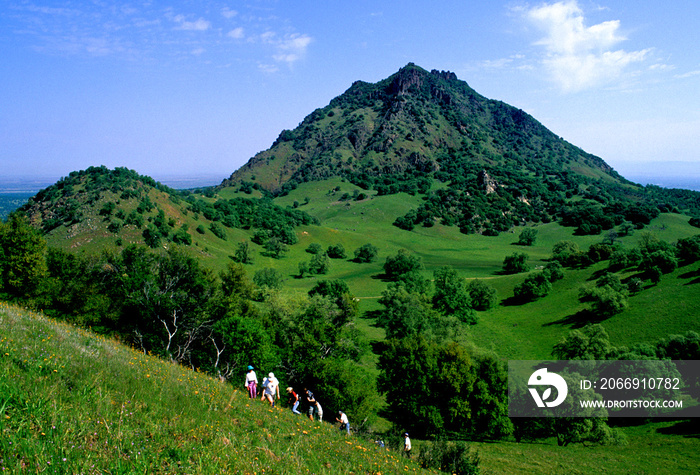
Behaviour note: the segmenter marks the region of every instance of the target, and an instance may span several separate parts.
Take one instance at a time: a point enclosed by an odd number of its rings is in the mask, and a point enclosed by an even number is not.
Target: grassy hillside
[[[208,376],[135,351],[115,342],[6,304],[0,305],[0,470],[15,473],[128,473],[249,474],[426,473],[414,462],[401,458],[397,450],[382,449],[356,436],[343,436],[334,425],[309,421],[283,407],[272,408],[258,401],[250,401],[243,390]],[[555,441],[472,443],[479,455],[481,474],[559,474],[563,473],[668,474],[692,473],[700,464],[700,432],[696,423],[662,421],[622,428],[628,444],[621,446],[557,446]],[[417,453],[422,441],[414,441]]]
[[[282,405],[272,408],[258,400],[251,401],[241,388],[218,381],[208,376],[132,350],[119,344],[18,308],[1,303],[0,317],[0,471],[14,473],[120,473],[257,474],[416,473],[422,471],[414,462],[399,458],[399,452],[384,449],[355,436],[344,436],[335,425],[310,421],[304,416],[296,416]]]
[[[45,234],[49,245],[92,253],[108,249],[117,250],[131,242],[143,242],[143,229],[155,220],[160,210],[165,210],[173,232],[185,228],[193,241],[187,247],[164,240],[162,247],[179,246],[186,248],[206,266],[218,271],[225,269],[238,244],[247,240],[252,250],[253,263],[245,266],[250,276],[262,268],[276,268],[285,277],[284,292],[304,294],[320,279],[343,279],[360,302],[360,311],[367,316],[380,307],[377,301],[388,284],[381,278],[385,259],[403,247],[420,256],[425,267],[424,275],[431,279],[433,270],[446,265],[454,267],[466,279],[484,279],[497,290],[501,305],[480,314],[480,322],[468,330],[470,338],[479,346],[495,350],[502,358],[545,358],[550,356],[552,346],[571,329],[582,323],[574,317],[585,306],[578,301],[579,287],[590,284],[608,264],[604,262],[584,269],[569,269],[547,297],[524,305],[507,305],[515,286],[523,281],[526,274],[500,275],[503,259],[514,252],[525,252],[532,270],[546,263],[555,242],[571,239],[583,250],[603,239],[603,235],[574,236],[574,228],[552,223],[536,225],[537,239],[534,246],[515,246],[522,226],[495,236],[461,233],[457,227],[437,224],[431,227],[416,226],[411,232],[392,226],[393,220],[422,203],[422,196],[403,193],[379,196],[374,192],[367,192],[364,199],[352,199],[363,190],[344,179],[332,178],[326,180],[303,183],[286,195],[274,199],[274,203],[284,209],[298,209],[318,219],[321,224],[300,226],[294,229],[298,242],[278,259],[265,255],[263,246],[250,242],[256,230],[225,227],[226,240],[214,235],[210,229],[212,221],[203,215],[189,210],[191,202],[163,190],[154,188],[139,189],[142,197],[122,198],[123,192],[108,191],[100,193],[93,205],[81,209],[82,217],[75,224],[58,226]],[[700,329],[700,299],[695,285],[697,265],[690,265],[665,276],[659,284],[631,297],[628,309],[603,323],[615,345],[629,345],[640,342],[651,342],[669,334]],[[617,238],[624,248],[636,247],[641,236],[647,232],[671,243],[680,238],[698,234],[698,229],[689,225],[687,215],[663,213],[642,230]],[[299,264],[312,258],[306,250],[311,243],[321,244],[323,250],[341,243],[347,253],[347,259],[332,259],[329,274],[298,279]],[[105,229],[110,222],[119,220],[115,214],[130,216],[139,205],[146,195],[154,207],[145,213],[142,228],[124,222],[115,233]],[[238,198],[253,199],[260,197],[258,190],[248,194],[226,187],[213,196],[195,195],[190,198],[208,203]],[[378,260],[368,265],[352,261],[353,251],[367,242],[379,248]],[[372,340],[382,340],[384,331],[373,326],[373,318],[364,318],[357,323]],[[99,212],[109,203],[115,203],[115,210],[108,215]],[[78,197],[86,194],[76,188],[73,194]],[[433,191],[445,185],[434,181]]]

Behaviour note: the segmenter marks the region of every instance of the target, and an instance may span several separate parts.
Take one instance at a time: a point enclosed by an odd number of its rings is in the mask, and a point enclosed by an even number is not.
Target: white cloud
[[[229,9],[228,7],[224,7],[222,10],[222,16],[229,19],[234,17],[239,14],[238,13],[237,11]]]
[[[236,39],[241,39],[245,36],[243,27],[239,27],[232,30],[227,33],[227,36]]]
[[[304,34],[288,34],[283,37],[281,37],[272,31],[267,31],[259,36],[259,40],[262,44],[273,45],[275,52],[272,57],[277,62],[282,63],[286,63],[290,65],[303,58],[309,45],[313,42],[313,38]],[[260,69],[270,72],[270,68],[265,67]]]
[[[692,77],[700,75],[700,70],[695,70],[682,74],[676,75],[675,78],[679,79],[683,79]]]
[[[551,4],[545,4],[525,10],[525,18],[542,31],[546,35],[534,44],[545,48],[546,56],[542,61],[553,79],[564,91],[570,92],[583,90],[605,84],[620,78],[626,68],[633,63],[641,62],[649,56],[650,49],[628,52],[614,47],[626,39],[620,32],[620,20],[607,21],[590,26],[586,26],[584,15],[576,0],[569,0]]]
[[[178,15],[172,18],[174,19],[172,20],[179,24],[178,29],[192,31],[205,31],[209,29],[212,23],[202,18],[194,21],[186,21],[184,15]]]
[[[310,36],[306,35],[292,34],[286,36],[276,43],[277,52],[273,57],[276,61],[291,64],[301,59],[305,56],[307,48],[313,40]]]

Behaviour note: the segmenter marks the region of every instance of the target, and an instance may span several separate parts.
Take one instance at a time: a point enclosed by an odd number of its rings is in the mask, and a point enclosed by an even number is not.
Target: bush
[[[529,266],[527,263],[529,256],[524,253],[517,253],[517,252],[505,257],[503,263],[503,270],[505,273],[512,274],[526,272],[529,270]]]
[[[223,226],[216,222],[212,222],[209,228],[212,233],[213,234],[219,238],[225,241],[227,238],[226,232]]]
[[[475,310],[487,310],[495,306],[497,299],[497,293],[496,289],[484,282],[478,279],[473,279],[467,286],[467,290],[471,298],[472,306]]]
[[[338,259],[342,259],[346,258],[346,252],[343,245],[339,243],[340,244],[338,244],[334,246],[329,246],[327,253],[329,258]]]
[[[263,269],[256,271],[253,278],[253,282],[260,288],[276,289],[280,289],[284,280],[282,275],[277,269],[271,268],[263,268]]]
[[[521,231],[517,244],[525,246],[532,246],[535,244],[538,232],[538,230],[533,228],[526,228]]]
[[[544,267],[543,272],[547,278],[552,283],[557,281],[563,279],[564,273],[563,266],[557,261],[551,261]]]
[[[313,254],[318,254],[322,252],[323,251],[322,246],[318,243],[312,243],[304,250],[308,253]]]
[[[354,260],[359,263],[369,263],[373,262],[376,258],[378,254],[378,248],[368,243],[363,245],[359,248],[354,251]]]
[[[528,302],[546,296],[551,290],[551,284],[544,272],[538,272],[528,276],[525,281],[514,288],[514,297],[521,302]]]
[[[464,442],[450,442],[443,440],[439,440],[434,442],[421,445],[418,457],[418,462],[422,468],[431,469],[437,469],[449,473],[459,475],[476,475],[480,473],[479,465],[480,461],[477,453],[472,451],[468,444]]]

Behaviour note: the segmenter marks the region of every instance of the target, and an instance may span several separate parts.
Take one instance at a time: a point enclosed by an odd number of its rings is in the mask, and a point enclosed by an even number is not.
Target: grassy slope
[[[498,290],[499,300],[512,296],[513,288],[524,279],[525,275],[505,276],[499,275],[504,257],[515,252],[526,252],[533,268],[545,264],[555,242],[566,239],[573,240],[583,249],[601,240],[601,236],[572,236],[573,229],[553,223],[538,226],[536,246],[524,247],[514,245],[520,229],[494,237],[461,234],[457,228],[438,225],[428,228],[418,226],[411,233],[392,226],[394,219],[421,204],[421,197],[402,194],[370,197],[361,201],[338,201],[345,192],[351,195],[360,188],[338,178],[323,181],[304,183],[288,195],[274,200],[281,206],[292,206],[295,201],[302,204],[299,209],[319,218],[322,225],[297,228],[298,241],[280,260],[262,255],[262,247],[252,243],[255,263],[246,267],[250,275],[264,267],[277,268],[286,278],[285,291],[293,293],[305,294],[318,279],[343,279],[361,302],[361,310],[365,315],[380,308],[377,300],[388,284],[380,278],[385,258],[404,247],[421,256],[426,268],[424,275],[430,279],[433,269],[450,264],[465,277],[485,279]],[[470,328],[468,333],[477,345],[494,350],[504,359],[549,358],[552,346],[578,323],[573,316],[584,307],[578,301],[578,289],[589,284],[604,267],[604,263],[581,270],[567,270],[565,279],[554,284],[552,293],[540,301],[518,306],[501,305],[480,315],[480,323]],[[663,277],[662,282],[630,298],[630,306],[626,311],[604,322],[614,345],[629,345],[643,341],[652,342],[669,334],[700,329],[700,295],[697,291],[695,265]],[[224,241],[211,234],[208,220],[185,211],[186,202],[175,203],[158,190],[152,190],[150,198],[175,219],[176,229],[186,222],[194,244],[188,248],[207,265],[218,271],[227,266],[237,243],[252,238],[253,230],[226,229],[228,239]],[[48,237],[51,245],[68,246],[94,252],[114,245],[117,235],[108,232],[96,224],[106,219],[95,212],[72,229],[59,228]],[[324,248],[341,243],[347,251],[348,259],[332,259],[331,270],[327,275],[297,279],[299,263],[312,258],[305,250],[312,243],[320,243]],[[697,234],[698,230],[687,224],[688,217],[664,213],[645,229],[670,243],[681,237]],[[372,264],[359,264],[351,261],[355,249],[368,242],[379,248],[379,258]],[[382,340],[384,331],[375,327],[371,318],[361,318],[358,324],[372,340]],[[140,240],[141,230],[126,226],[118,232],[124,244]],[[235,193],[232,188],[223,188],[217,198],[257,197],[258,191],[251,195]],[[620,239],[625,247],[635,246],[642,232]],[[137,204],[136,200],[122,200],[118,206],[128,214]],[[203,235],[194,230],[201,225],[207,230]]]
[[[204,375],[129,349],[117,343],[5,304],[0,305],[0,470],[12,473],[169,473],[207,474],[238,473],[246,474],[353,473],[420,473],[418,466],[400,458],[396,451],[383,450],[359,438],[344,436],[334,425],[309,421],[306,417],[293,415],[289,409],[282,407],[271,408],[259,401],[250,401],[242,389]]]
[[[107,390],[107,383],[82,379],[75,387],[85,386],[82,399],[72,400],[65,388],[25,386],[15,391],[14,402],[4,408],[10,419],[3,420],[3,429],[25,428],[24,437],[33,442],[21,447],[32,461],[58,459],[98,461],[105,467],[120,463],[137,463],[139,469],[170,467],[171,472],[185,464],[194,472],[206,473],[196,462],[203,438],[213,473],[232,466],[246,474],[256,470],[233,456],[256,454],[260,460],[276,466],[293,452],[303,473],[308,466],[317,473],[337,473],[336,459],[346,459],[353,450],[327,460],[319,457],[317,446],[303,446],[303,427],[290,426],[276,433],[256,408],[239,401],[236,391],[226,393],[226,400],[217,399],[218,407],[197,405],[189,412],[192,399],[182,396],[173,402],[158,385],[138,389],[144,382],[142,373],[114,370],[119,376],[130,375],[125,389],[109,388],[110,402],[98,403],[88,395]],[[513,287],[522,281],[525,275],[499,276],[503,258],[516,251],[529,253],[531,266],[543,265],[554,243],[565,238],[576,241],[583,250],[601,236],[572,236],[572,230],[553,223],[539,226],[536,246],[526,248],[514,245],[519,230],[494,237],[461,234],[456,227],[418,227],[410,233],[391,226],[394,219],[420,203],[420,198],[403,194],[371,198],[358,202],[338,202],[340,195],[357,189],[352,184],[337,179],[303,184],[290,194],[275,201],[284,207],[308,198],[310,203],[299,208],[322,219],[322,225],[297,228],[298,241],[281,260],[262,256],[256,244],[255,264],[246,267],[250,275],[262,267],[277,267],[288,279],[285,284],[287,292],[304,293],[319,279],[344,279],[361,302],[362,313],[380,308],[377,300],[387,283],[378,278],[385,258],[403,247],[420,254],[426,266],[426,278],[440,265],[452,265],[466,278],[484,278],[497,289],[501,300],[512,295]],[[680,473],[698,465],[698,431],[679,436],[670,422],[623,429],[630,442],[628,447],[558,447],[552,442],[525,445],[508,442],[478,445],[486,473],[584,473],[609,467],[609,473]],[[480,322],[468,330],[469,337],[480,347],[492,349],[503,359],[550,358],[551,347],[577,323],[569,318],[583,307],[577,300],[579,286],[591,284],[596,274],[606,266],[604,262],[583,270],[567,270],[565,280],[555,283],[551,294],[540,301],[520,306],[501,305],[480,315]],[[698,263],[663,277],[661,283],[631,297],[628,310],[603,322],[614,345],[628,345],[642,341],[653,342],[669,334],[700,329],[700,303]],[[118,443],[105,454],[70,441],[73,436],[94,433],[111,446],[110,431],[115,425],[122,402],[133,399],[137,389],[145,396],[152,393],[168,400],[167,406],[150,415],[157,402],[142,403],[140,410],[148,410],[149,416],[132,427],[132,442],[141,444],[149,453],[138,458]],[[380,249],[379,259],[371,264],[358,264],[347,260],[333,260],[329,275],[297,280],[298,263],[312,258],[304,249],[314,241],[326,246],[342,243],[351,259],[354,249],[369,241]],[[252,231],[227,229],[228,241],[221,241],[208,231],[202,236],[193,231],[200,222],[181,212],[182,219],[189,224],[195,243],[191,248],[213,269],[224,269],[237,242],[252,237]],[[647,229],[668,242],[698,233],[687,224],[687,217],[665,214],[656,219]],[[45,441],[37,434],[69,413],[76,418],[60,436],[62,445]],[[357,323],[371,339],[382,340],[384,331],[373,326],[373,319],[364,317]],[[194,387],[209,379],[195,373],[197,384],[167,393],[180,394],[211,391]],[[201,413],[213,418],[212,412],[223,412],[224,428],[215,427],[213,419],[200,423]],[[73,375],[108,373],[108,369],[83,367],[72,370]],[[95,406],[88,420],[80,419],[76,409],[89,403]],[[31,376],[40,373],[50,379],[36,364],[20,368]],[[622,240],[626,247],[634,246],[642,233],[638,232]],[[82,334],[80,354],[89,354],[90,338]],[[20,348],[3,334],[5,350]],[[273,413],[278,424],[286,424],[286,415]],[[99,249],[95,238],[82,247]],[[87,470],[88,465],[72,465],[71,471]],[[5,372],[3,395],[8,381],[16,379]],[[267,445],[287,434],[282,445]],[[232,198],[231,189],[224,189],[220,197]],[[146,361],[141,354],[129,353],[138,362]],[[640,465],[639,452],[644,451],[648,459]],[[37,343],[32,350],[41,355],[39,348],[47,342]],[[205,437],[188,435],[203,429]],[[169,406],[186,400],[188,406]],[[28,417],[11,419],[27,411]],[[261,438],[266,430],[275,436]],[[115,239],[105,236],[103,245]],[[65,356],[66,362],[81,359]],[[257,422],[250,431],[249,419]],[[53,404],[50,416],[43,414]],[[341,191],[328,194],[338,185]],[[9,398],[3,396],[0,408]],[[158,435],[165,426],[165,436]],[[147,374],[158,374],[153,368]],[[38,396],[18,396],[24,393]]]
[[[242,390],[199,373],[143,354],[106,339],[6,304],[0,304],[0,470],[12,473],[118,473],[260,474],[417,473],[420,467],[399,457],[397,451],[383,450],[357,437],[345,437],[331,424],[312,422],[281,407],[271,408],[258,401],[251,402]],[[624,429],[629,444],[621,447],[559,447],[552,441],[523,444],[508,442],[471,444],[479,453],[484,474],[577,474],[596,473],[635,474],[692,473],[700,464],[700,431],[697,424],[658,422]]]

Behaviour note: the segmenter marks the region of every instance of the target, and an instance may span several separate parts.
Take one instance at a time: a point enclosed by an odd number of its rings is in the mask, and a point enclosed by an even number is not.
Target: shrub
[[[318,254],[322,252],[323,251],[322,246],[318,243],[312,243],[304,250],[308,253],[313,254]]]
[[[529,271],[529,266],[527,263],[529,256],[524,253],[517,253],[517,252],[505,257],[503,263],[503,272],[510,274],[525,272]]]
[[[422,468],[431,469],[437,469],[444,472],[459,475],[476,475],[480,473],[479,465],[480,461],[477,453],[472,451],[468,444],[464,442],[450,442],[443,440],[439,440],[434,442],[421,445],[418,457],[418,462]]]
[[[354,260],[359,263],[369,263],[373,262],[376,258],[378,254],[378,248],[368,243],[363,245],[359,248],[354,251]]]
[[[546,275],[542,272],[538,272],[528,276],[525,281],[514,288],[514,295],[516,299],[522,302],[528,302],[545,296],[551,291],[551,284]]]
[[[497,293],[496,289],[484,282],[478,279],[474,279],[467,285],[467,289],[472,301],[472,307],[476,310],[487,310],[491,308],[496,304],[497,298]]]
[[[532,246],[535,244],[538,232],[538,230],[533,228],[526,228],[521,231],[517,244],[525,246]]]
[[[343,245],[339,243],[337,245],[333,246],[329,246],[327,253],[329,258],[338,259],[342,259],[346,258],[346,252]]]
[[[212,222],[209,227],[210,231],[216,236],[221,239],[225,241],[227,238],[226,232],[223,226],[216,222]]]

